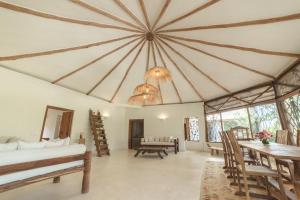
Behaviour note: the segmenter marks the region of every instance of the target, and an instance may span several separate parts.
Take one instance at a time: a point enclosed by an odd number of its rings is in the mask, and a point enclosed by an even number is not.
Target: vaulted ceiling
[[[170,70],[173,80],[169,82],[158,84],[161,94],[160,104],[194,102],[203,101],[227,94],[261,83],[271,81],[292,63],[300,57],[300,1],[292,0],[173,0],[45,0],[41,1],[31,0],[0,0],[0,66],[45,80],[49,82],[99,98],[109,102],[126,104],[135,87],[144,82],[144,74],[147,69],[157,65],[166,67]]]

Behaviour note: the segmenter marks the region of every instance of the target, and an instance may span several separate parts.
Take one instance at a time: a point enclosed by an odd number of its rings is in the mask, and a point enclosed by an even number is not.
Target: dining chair
[[[293,184],[294,180],[294,169],[293,162],[287,162],[279,159],[275,159],[277,168],[278,178],[274,178],[270,177],[268,179],[268,183],[273,190],[274,188],[274,195],[277,197],[281,200],[297,200],[297,198],[294,192]],[[289,176],[291,181],[287,183],[285,180],[286,175],[287,176]],[[286,168],[288,170],[283,171],[282,168]]]
[[[252,177],[250,176],[259,177],[271,177],[278,178],[278,176],[277,172],[265,166],[259,165],[246,165],[244,159],[242,151],[235,136],[234,132],[230,131],[228,134],[231,143],[234,150],[234,154],[236,162],[237,174],[238,178],[237,178],[239,186],[239,192],[242,192],[242,189],[240,181],[240,175],[244,176],[243,177],[243,180],[246,198],[247,200],[251,200],[250,195],[248,182],[247,177]],[[268,186],[266,189],[268,190]]]
[[[249,128],[240,126],[236,126],[238,127],[234,127],[229,130],[232,131],[236,137],[237,140],[249,140],[253,139],[253,136],[251,132],[250,134]]]
[[[275,142],[281,144],[285,144],[287,145],[288,143],[288,139],[289,135],[288,130],[278,130],[277,129],[276,134]]]
[[[228,162],[228,158],[229,154],[228,156],[228,151],[224,136],[224,132],[222,131],[223,132],[219,132],[223,148],[224,164],[223,170],[224,168],[226,172],[226,169],[227,171],[229,166]]]
[[[233,178],[233,183],[232,181],[231,185],[238,185],[238,183],[236,181],[238,177],[237,176],[237,172],[235,155],[234,155],[235,153],[230,140],[228,136],[229,131],[225,131],[227,132],[223,132],[223,136],[227,147],[228,154],[228,158],[229,170],[228,169],[229,174],[228,178]],[[243,156],[244,160],[244,162],[248,164],[249,165],[256,165],[257,163],[257,161],[253,159],[248,156]]]

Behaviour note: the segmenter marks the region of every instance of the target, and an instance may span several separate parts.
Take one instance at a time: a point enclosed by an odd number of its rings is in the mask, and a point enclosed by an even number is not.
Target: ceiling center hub
[[[146,38],[148,41],[152,41],[154,38],[154,34],[151,32],[147,32],[146,34]]]

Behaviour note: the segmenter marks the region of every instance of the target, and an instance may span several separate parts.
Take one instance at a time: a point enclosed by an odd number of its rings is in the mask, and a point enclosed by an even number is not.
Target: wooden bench
[[[211,145],[207,143],[208,149],[210,149],[211,153],[211,155],[214,155],[215,152],[217,156],[218,154],[219,156],[219,152],[223,152],[223,148],[221,147],[217,147],[211,146]]]

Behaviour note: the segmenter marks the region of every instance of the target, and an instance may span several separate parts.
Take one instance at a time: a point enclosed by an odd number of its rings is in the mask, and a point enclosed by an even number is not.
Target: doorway
[[[144,119],[130,119],[129,122],[129,127],[128,144],[128,148],[130,149],[134,149],[140,146],[140,139],[144,137]]]
[[[40,140],[50,140],[58,138],[64,139],[65,138],[70,137],[72,124],[73,119],[74,111],[69,109],[56,107],[54,106],[49,106],[49,104],[46,108],[43,124],[41,133]]]

